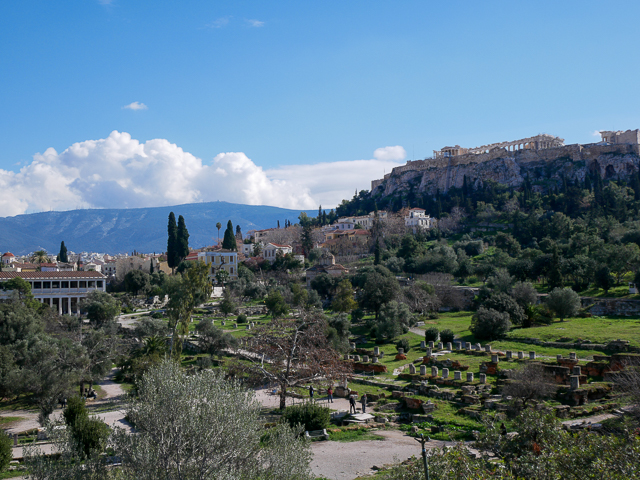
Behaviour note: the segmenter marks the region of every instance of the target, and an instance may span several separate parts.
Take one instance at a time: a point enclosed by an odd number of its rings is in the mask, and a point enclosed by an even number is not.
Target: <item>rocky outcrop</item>
[[[504,149],[496,149],[484,154],[469,154],[452,157],[409,162],[403,166],[394,168],[384,179],[372,182],[372,195],[390,196],[400,192],[415,189],[420,193],[434,194],[438,191],[445,192],[454,187],[461,188],[466,175],[468,183],[477,188],[485,182],[490,181],[513,187],[519,187],[527,176],[538,189],[547,185],[561,182],[563,177],[573,180],[583,181],[587,174],[599,173],[602,178],[609,179],[623,178],[639,170],[640,162],[640,145],[623,144],[617,145],[580,145],[579,144],[541,150],[522,150],[510,152]]]

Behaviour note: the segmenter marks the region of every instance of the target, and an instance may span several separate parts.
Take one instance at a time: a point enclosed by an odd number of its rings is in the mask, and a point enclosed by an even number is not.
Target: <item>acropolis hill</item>
[[[445,193],[451,188],[462,187],[465,175],[471,184],[478,186],[487,180],[514,187],[521,185],[527,176],[539,188],[544,188],[560,182],[563,178],[584,180],[585,174],[598,172],[603,178],[622,178],[638,171],[640,164],[640,129],[623,131],[600,131],[601,141],[597,143],[565,145],[562,138],[544,134],[518,140],[490,144],[472,148],[463,148],[458,145],[435,151],[433,158],[415,161],[408,161],[406,165],[395,168],[382,179],[371,181],[371,195],[389,196],[396,192],[417,188],[417,192],[434,194],[438,191]]]

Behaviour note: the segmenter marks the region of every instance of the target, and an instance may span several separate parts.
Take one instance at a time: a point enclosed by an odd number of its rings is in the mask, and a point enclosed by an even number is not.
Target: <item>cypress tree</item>
[[[237,247],[232,224],[231,220],[229,220],[224,235],[222,245],[222,249],[233,250],[237,250]]]
[[[168,227],[167,257],[168,266],[173,270],[178,264],[177,248],[178,238],[178,231],[175,216],[173,212],[170,212],[169,216]]]
[[[188,256],[189,252],[189,242],[188,244],[189,235],[188,231],[186,227],[185,220],[181,214],[178,219],[177,234],[177,251],[178,263]]]
[[[374,265],[379,265],[380,263],[380,251],[379,238],[377,238],[376,241],[374,252]]]
[[[58,260],[59,262],[68,263],[68,256],[67,249],[63,240],[60,247],[60,251],[58,255]]]
[[[236,239],[242,241],[243,239],[243,238],[240,225],[236,225],[235,235]]]

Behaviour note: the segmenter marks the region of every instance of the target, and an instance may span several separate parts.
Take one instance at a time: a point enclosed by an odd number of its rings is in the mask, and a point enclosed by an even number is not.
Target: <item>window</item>
[[[60,282],[58,281],[53,281],[52,284],[52,288],[59,289],[60,287]]]
[[[98,288],[102,288],[103,286],[103,281],[97,281],[97,286]]]
[[[85,281],[80,281],[79,284],[79,288],[87,288],[87,282]]]
[[[69,287],[69,282],[67,281],[62,281],[61,284],[61,288],[66,289],[70,288]]]
[[[76,281],[71,281],[70,284],[70,288],[78,288],[78,282]]]
[[[43,288],[47,289],[51,288],[51,282],[43,282]]]
[[[95,288],[95,281],[89,281],[88,284],[88,288]]]
[[[230,267],[230,272],[228,273],[233,274],[234,273],[233,269],[234,271],[233,267]]]
[[[37,282],[33,282],[33,288],[36,289],[41,289],[42,287],[42,282],[36,281]]]

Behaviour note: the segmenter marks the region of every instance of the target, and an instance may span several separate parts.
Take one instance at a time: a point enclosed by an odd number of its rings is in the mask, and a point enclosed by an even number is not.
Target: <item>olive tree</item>
[[[578,294],[570,288],[566,287],[567,288],[556,288],[551,291],[547,297],[546,302],[549,309],[553,311],[563,322],[565,318],[574,316],[577,314],[580,307],[580,298]]]
[[[166,361],[146,373],[139,386],[139,396],[127,407],[127,414],[136,427],[137,435],[131,435],[120,430],[113,436],[113,445],[122,462],[122,471],[126,479],[153,480],[164,479],[311,479],[309,467],[310,455],[309,447],[296,431],[283,424],[267,430],[259,419],[260,406],[251,392],[236,382],[224,380],[224,376],[211,370],[204,370],[189,376],[174,362]]]

